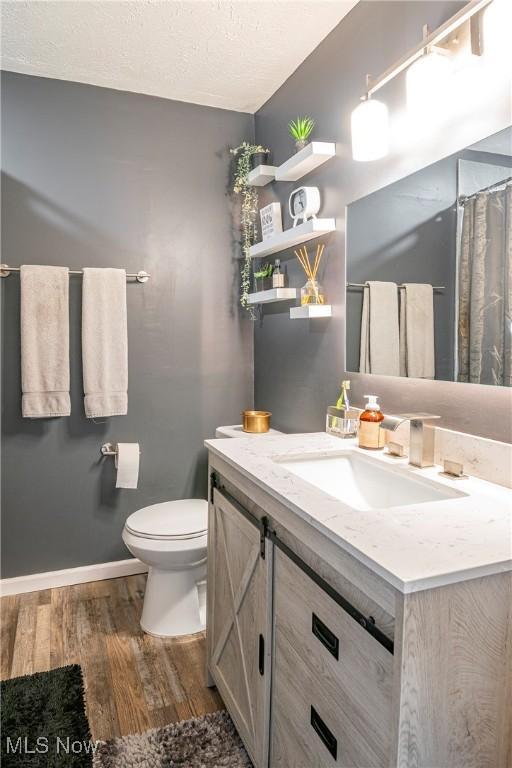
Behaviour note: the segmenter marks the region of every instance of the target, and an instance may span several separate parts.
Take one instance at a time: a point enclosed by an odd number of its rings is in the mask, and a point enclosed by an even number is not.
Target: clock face
[[[292,204],[293,208],[294,215],[300,215],[304,211],[306,202],[305,198],[305,194],[304,190],[300,190],[294,195]]]

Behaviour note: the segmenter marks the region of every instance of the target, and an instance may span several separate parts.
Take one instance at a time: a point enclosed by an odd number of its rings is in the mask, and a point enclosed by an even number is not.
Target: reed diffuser
[[[301,289],[301,305],[316,304],[325,304],[325,295],[323,290],[316,277],[324,249],[324,244],[318,244],[314,260],[312,266],[306,247],[301,247],[295,254],[307,277],[307,282]]]

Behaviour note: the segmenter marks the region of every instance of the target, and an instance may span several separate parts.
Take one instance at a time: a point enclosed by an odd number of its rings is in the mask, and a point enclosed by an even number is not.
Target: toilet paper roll
[[[115,464],[117,472],[116,488],[136,489],[138,482],[140,455],[140,447],[138,443],[117,443],[117,453],[115,459]]]

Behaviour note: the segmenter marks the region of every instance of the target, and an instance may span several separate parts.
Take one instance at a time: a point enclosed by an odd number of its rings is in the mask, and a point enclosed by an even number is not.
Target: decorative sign
[[[267,240],[282,232],[282,223],[281,204],[278,202],[274,202],[260,209],[260,214],[262,237],[263,240]]]
[[[292,192],[289,199],[289,208],[290,214],[293,220],[293,227],[297,226],[301,217],[304,223],[309,217],[314,218],[320,209],[320,193],[318,187],[300,187]]]

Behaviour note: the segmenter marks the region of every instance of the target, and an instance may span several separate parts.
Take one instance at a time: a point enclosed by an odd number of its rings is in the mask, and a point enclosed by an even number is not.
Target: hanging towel
[[[434,319],[433,308],[433,290],[430,284],[405,284],[400,289],[400,375],[415,378],[435,379]]]
[[[398,313],[398,296],[396,283],[388,282],[369,281],[365,285],[363,292],[363,304],[361,328],[360,363],[360,372],[367,373],[399,376],[399,336]]]
[[[67,268],[48,266],[26,266],[20,268],[21,310],[21,361],[22,383],[22,416],[29,418],[70,416],[69,333],[69,272]]]
[[[83,364],[84,404],[86,416],[90,418],[123,415],[127,413],[128,360],[127,349],[126,271],[118,269],[85,268],[83,279],[82,310],[82,352]]]

